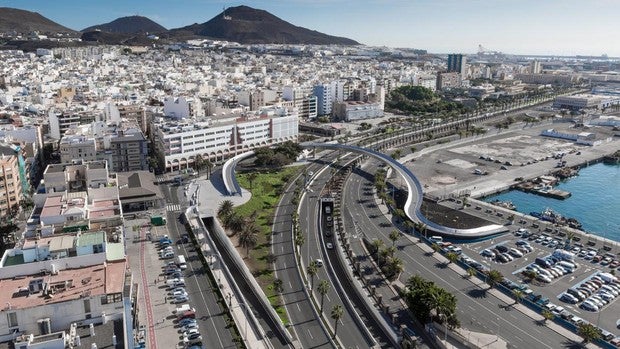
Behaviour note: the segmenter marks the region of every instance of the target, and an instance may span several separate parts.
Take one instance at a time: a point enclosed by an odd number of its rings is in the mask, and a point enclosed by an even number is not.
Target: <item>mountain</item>
[[[191,36],[204,36],[216,39],[238,42],[242,44],[264,44],[268,43],[289,44],[327,44],[356,45],[360,43],[347,38],[332,36],[315,31],[293,25],[263,10],[256,9],[246,6],[230,7],[207,22],[170,30],[170,35],[174,37]]]
[[[83,29],[82,32],[88,32],[96,30],[100,30],[105,32],[116,33],[134,34],[139,33],[158,33],[167,31],[167,29],[146,17],[140,16],[129,16],[119,18],[111,22],[93,26]]]
[[[81,40],[86,43],[94,43],[108,45],[152,45],[153,41],[148,39],[146,35],[142,33],[135,34],[119,33],[114,33],[103,31],[94,30],[92,31],[84,32],[81,36]]]
[[[37,31],[41,34],[48,33],[75,33],[74,30],[67,28],[44,17],[38,13],[19,9],[0,7],[0,32],[10,32],[14,31],[20,33],[27,34],[33,31]]]

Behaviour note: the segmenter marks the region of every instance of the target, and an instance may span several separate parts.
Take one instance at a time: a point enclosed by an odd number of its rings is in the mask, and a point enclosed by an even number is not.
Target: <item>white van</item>
[[[183,255],[178,255],[177,258],[177,263],[178,267],[182,270],[184,270],[187,268],[185,256]]]
[[[440,236],[432,236],[428,239],[433,243],[439,243],[443,242],[443,238]]]

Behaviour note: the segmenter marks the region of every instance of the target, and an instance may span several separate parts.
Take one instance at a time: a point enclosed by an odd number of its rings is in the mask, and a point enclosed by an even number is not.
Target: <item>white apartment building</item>
[[[242,152],[258,147],[296,140],[298,135],[298,115],[269,115],[262,113],[259,115],[222,118],[207,118],[184,121],[169,119],[156,120],[152,125],[155,147],[159,160],[165,167],[166,171],[174,171],[185,168],[189,168],[193,163],[196,156],[201,155],[203,159],[208,159],[213,162],[218,162]]]
[[[345,101],[343,102],[338,102],[334,104],[334,117],[340,120],[349,122],[354,121],[373,118],[382,117],[384,114],[383,110],[378,103],[355,101]]]
[[[201,117],[205,115],[203,106],[200,100],[196,98],[175,97],[167,97],[164,101],[164,115],[171,118],[179,119],[193,117]]]
[[[317,97],[313,95],[313,89],[309,86],[296,86],[288,85],[283,87],[282,94],[282,98],[286,101],[292,102],[292,106],[298,109],[300,119],[303,118],[313,119],[317,117]]]

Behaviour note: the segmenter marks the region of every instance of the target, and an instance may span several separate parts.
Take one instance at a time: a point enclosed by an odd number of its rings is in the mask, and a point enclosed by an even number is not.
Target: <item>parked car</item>
[[[523,257],[523,253],[518,250],[514,248],[512,248],[509,250],[509,254],[515,257],[519,258]]]
[[[587,300],[581,303],[580,308],[584,309],[585,310],[595,312],[599,310],[599,307],[593,303]]]
[[[174,297],[172,302],[175,303],[183,303],[189,301],[189,298],[187,294],[183,295],[178,295]]]
[[[579,302],[579,299],[575,296],[568,293],[564,293],[560,296],[560,300],[566,302],[566,303],[575,304]]]
[[[192,323],[197,323],[197,321],[195,318],[187,317],[180,320],[179,319],[178,325],[182,327]]]
[[[485,257],[495,258],[496,257],[495,253],[488,249],[485,249],[481,251],[480,254]]]

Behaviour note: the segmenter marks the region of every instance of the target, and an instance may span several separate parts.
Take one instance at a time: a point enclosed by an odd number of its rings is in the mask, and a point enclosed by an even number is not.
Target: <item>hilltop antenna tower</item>
[[[226,14],[226,7],[223,7],[223,19],[226,20],[232,20],[232,17],[227,15]]]

